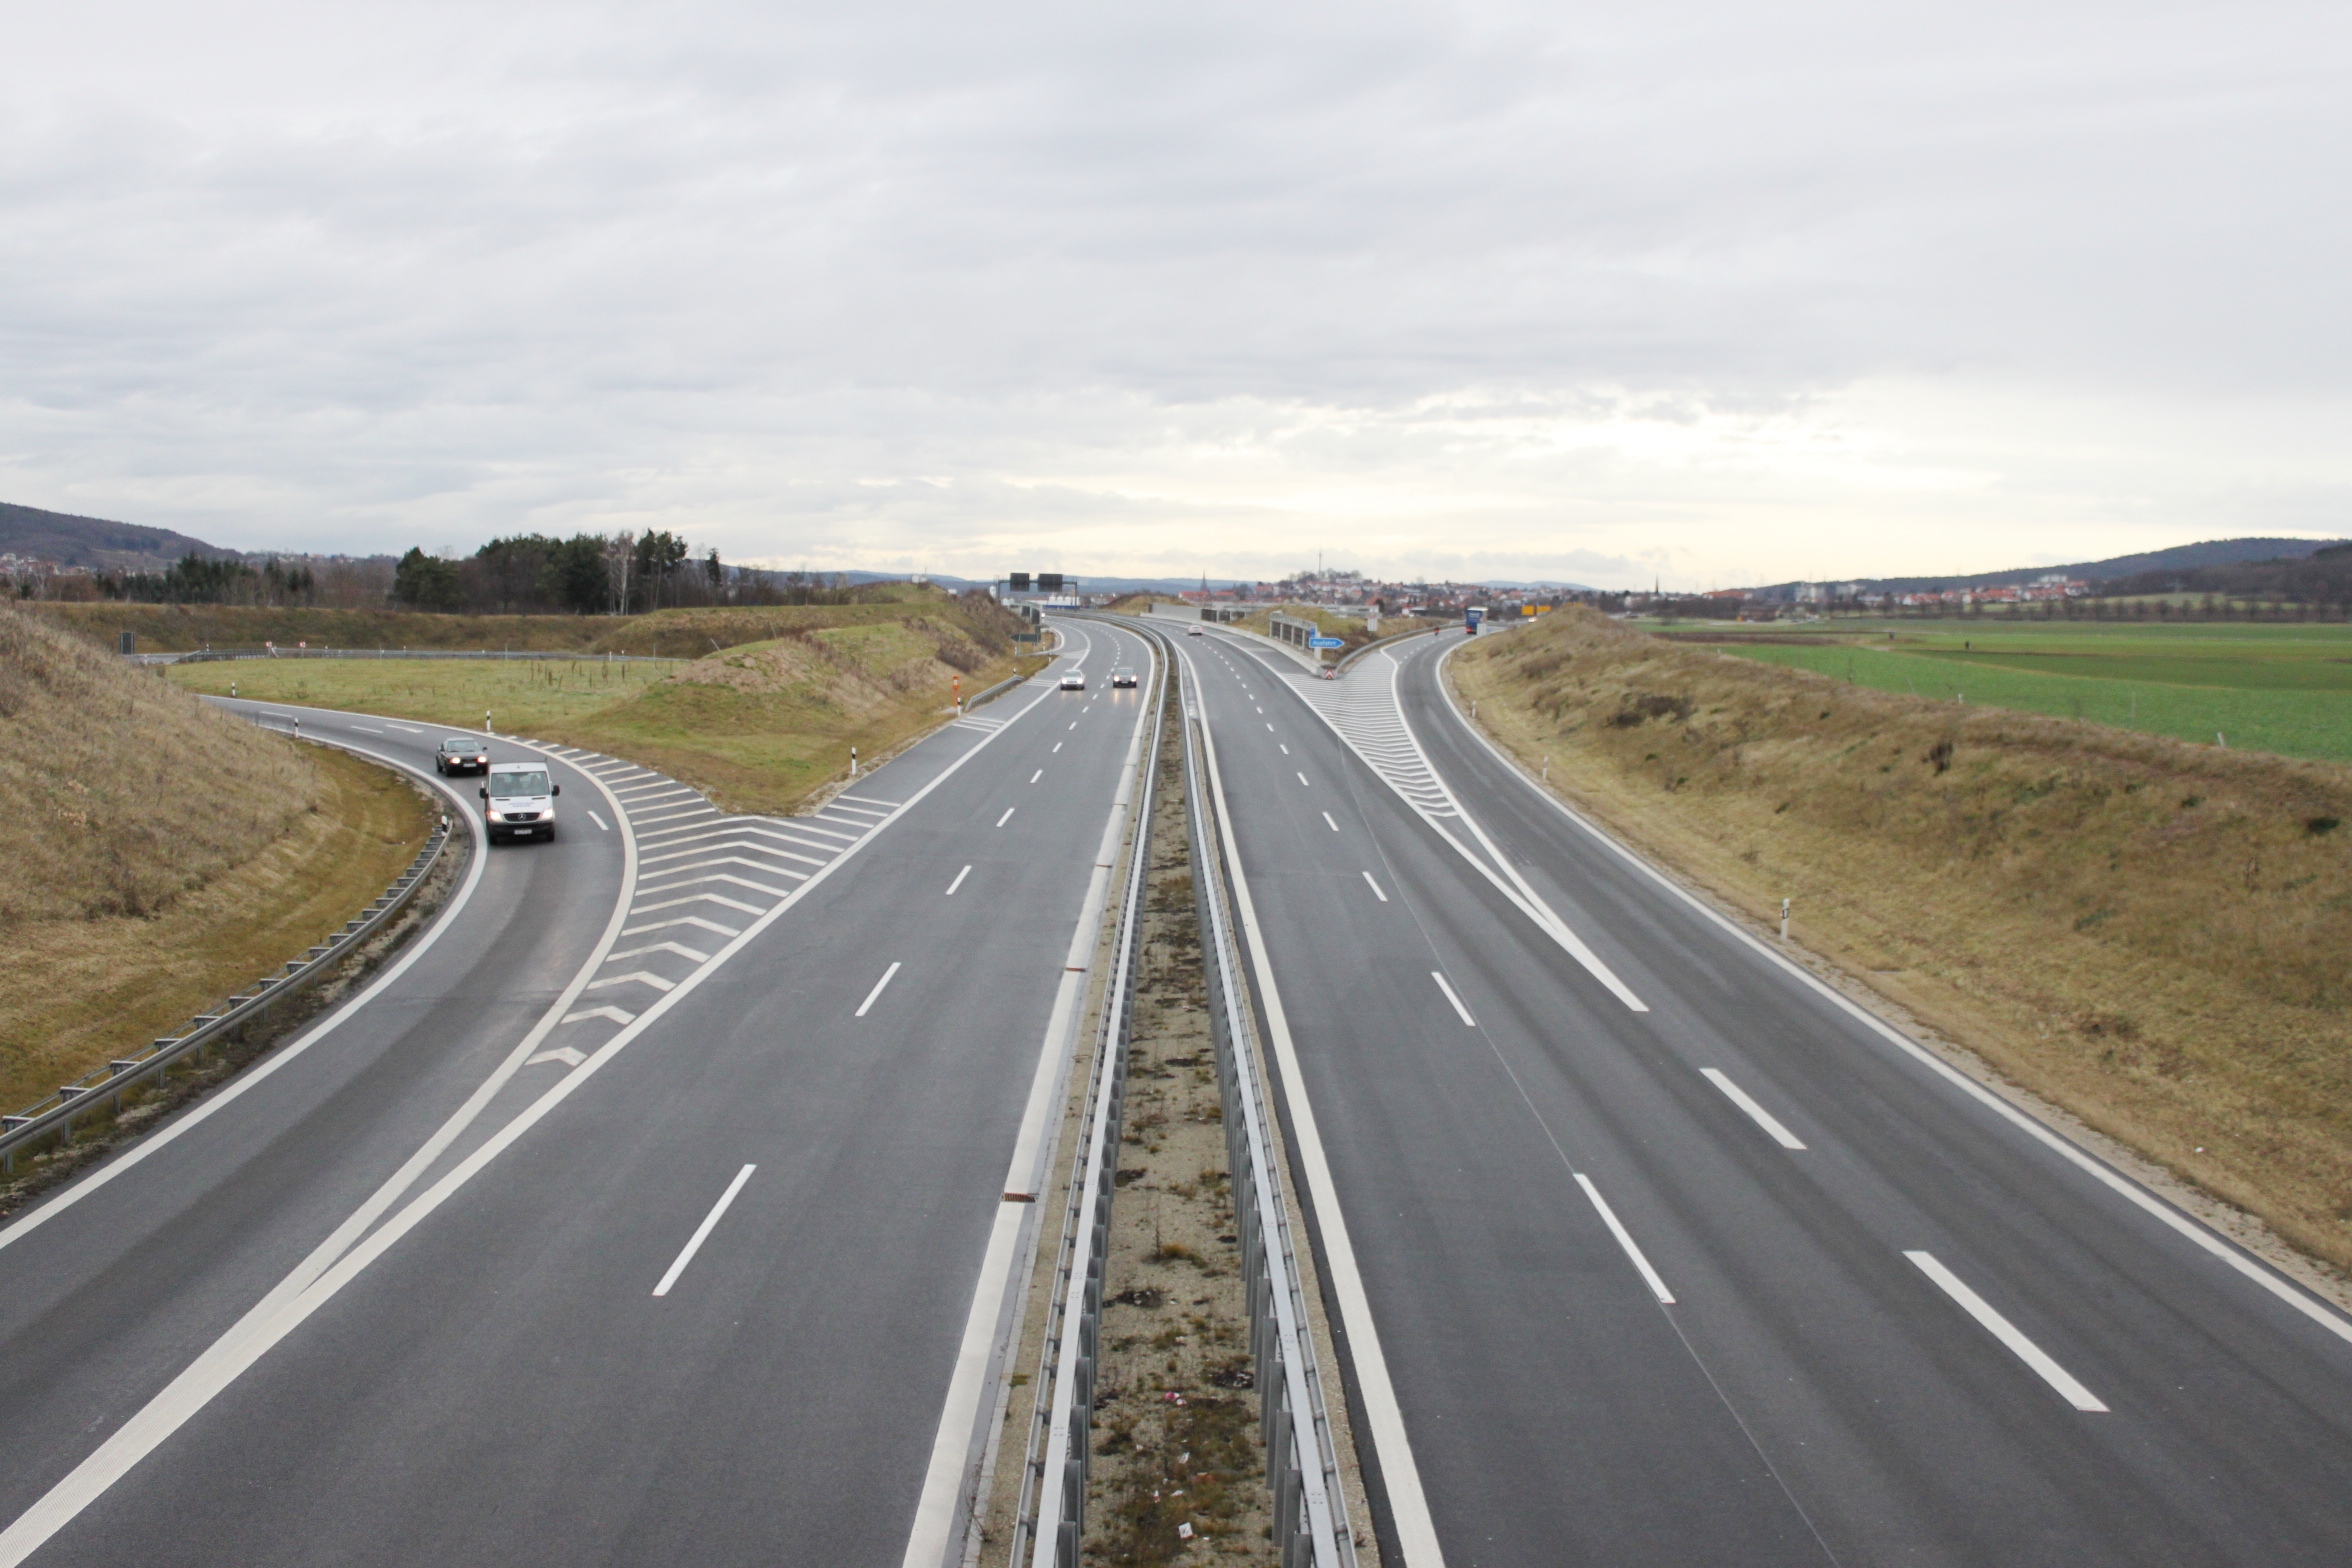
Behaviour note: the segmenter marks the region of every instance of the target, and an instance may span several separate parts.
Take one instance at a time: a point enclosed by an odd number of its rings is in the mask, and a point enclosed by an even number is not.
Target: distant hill
[[[2050,573],[2095,584],[2265,562],[2300,561],[2346,541],[2250,537],[2204,542],[2090,562],[2011,569],[1980,574],[1839,580],[1858,583],[1863,594],[1898,594],[2026,585]],[[1792,582],[1751,590],[1758,599],[1793,598],[1799,584]]]
[[[234,554],[206,542],[169,530],[55,512],[0,502],[0,553],[47,559],[66,565],[159,572],[171,562],[192,554],[216,558]]]

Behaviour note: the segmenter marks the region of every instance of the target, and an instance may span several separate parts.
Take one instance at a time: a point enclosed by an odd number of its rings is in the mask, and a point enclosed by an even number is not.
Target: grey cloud
[[[2042,433],[2020,427],[1968,454],[2016,516],[2183,527],[2284,459],[2275,449],[2217,446],[2194,477],[2134,475],[2113,403],[2344,399],[2346,371],[2343,14],[2320,5],[1907,7],[1106,7],[232,8],[204,28],[159,5],[48,15],[0,70],[1,480],[17,500],[97,506],[245,543],[466,543],[491,529],[668,517],[743,554],[970,552],[1053,538],[1112,567],[1299,530],[1320,493],[1372,487],[1429,497],[1415,512],[1348,530],[1424,560],[1581,560],[1637,576],[1661,558],[1700,572],[1759,502],[1853,515],[1886,499],[1854,463],[1759,479],[1757,432],[1817,424],[1828,452],[1849,390],[1889,379],[1952,388],[1977,406],[2018,385],[2098,403],[2099,454],[2017,456]],[[1950,494],[1898,500],[1926,531],[1984,516]],[[2341,486],[2321,472],[2285,508],[2328,530]],[[1542,428],[1614,432],[1616,445],[1545,453]],[[1915,412],[1897,444],[1939,445],[1936,415]],[[1653,457],[1714,430],[1708,456]],[[948,490],[858,481],[950,475]]]

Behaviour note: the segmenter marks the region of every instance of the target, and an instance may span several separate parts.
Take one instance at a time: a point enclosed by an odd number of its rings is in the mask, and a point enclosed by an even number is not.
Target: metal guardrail
[[[1154,721],[1115,958],[1064,1218],[1062,1247],[1036,1380],[1037,1394],[1009,1561],[1037,1568],[1078,1568],[1092,1446],[1089,1442],[1116,1158],[1122,1132],[1132,1013],[1162,736],[1173,661],[1162,653]]]
[[[1228,1160],[1273,1518],[1272,1533],[1284,1568],[1354,1568],[1356,1558],[1305,1295],[1273,1146],[1271,1114],[1246,1023],[1248,1000],[1224,906],[1222,865],[1195,731],[1197,702],[1183,700],[1184,768],[1197,910],[1210,977],[1211,1027],[1218,1068]],[[1031,1568],[1079,1568],[1105,1258],[1126,1083],[1127,1045],[1148,840],[1139,837],[1115,976],[1065,1219],[1065,1240],[1037,1383],[1040,1390],[1012,1544],[1011,1562]],[[1160,649],[1162,715],[1172,685],[1185,697],[1172,639],[1156,630],[1150,634]],[[1155,730],[1151,775],[1156,779],[1160,741]]]
[[[1273,1513],[1273,1535],[1284,1568],[1353,1568],[1356,1561],[1336,1449],[1324,1397],[1305,1291],[1274,1152],[1272,1114],[1253,1048],[1248,996],[1224,903],[1225,873],[1194,726],[1203,722],[1195,703],[1186,703],[1186,778],[1193,840],[1195,893],[1201,917],[1232,1190],[1240,1242]]]
[[[994,684],[968,699],[963,707],[966,714],[1013,688],[1023,684],[1034,677],[1016,675]]]
[[[75,1123],[103,1103],[119,1109],[124,1091],[166,1072],[171,1065],[262,1018],[280,1002],[309,988],[404,909],[436,864],[454,828],[445,814],[419,854],[386,892],[324,942],[224,1002],[217,1011],[195,1016],[180,1034],[156,1039],[142,1051],[62,1087],[19,1114],[0,1117],[0,1172],[13,1173],[16,1153],[26,1145],[51,1137],[70,1144]]]

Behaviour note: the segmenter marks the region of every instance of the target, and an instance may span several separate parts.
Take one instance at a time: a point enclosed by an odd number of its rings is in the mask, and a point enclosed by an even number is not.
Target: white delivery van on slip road
[[[560,785],[551,783],[546,763],[491,763],[482,791],[490,841],[519,836],[542,837],[551,842],[555,836],[553,797],[560,794]]]

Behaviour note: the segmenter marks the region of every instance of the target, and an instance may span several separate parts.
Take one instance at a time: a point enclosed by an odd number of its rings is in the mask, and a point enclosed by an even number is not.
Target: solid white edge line
[[[312,1265],[356,1230],[357,1214],[300,1267],[0,1535],[0,1568],[15,1568],[138,1463],[522,1136],[587,1083],[600,1069],[756,939],[808,893],[880,835],[879,826],[730,942],[717,957],[616,1032],[580,1065],[568,1072],[422,1193],[311,1279]],[[999,729],[953,760],[900,809],[911,809],[1005,731]],[[537,1039],[529,1037],[510,1060],[518,1067]],[[635,843],[624,834],[626,854],[634,862]]]
[[[1563,801],[1462,715],[1442,679],[1442,662],[1465,644],[1456,643],[1439,656],[1438,693],[1466,730],[1540,799],[1674,897],[1934,1073],[2123,1198],[2340,1339],[2352,1343],[2352,1322],[2205,1225],[1948,1063],[1694,895],[1596,823]]]
[[[972,865],[967,864],[959,872],[945,891],[945,896],[953,896],[973,869]]]
[[[1445,976],[1440,971],[1431,971],[1431,975],[1445,995],[1465,1026],[1474,1028],[1478,1026],[1474,1018]]]
[[[976,1486],[987,1441],[979,1429],[992,1366],[1020,1304],[1012,1285],[1017,1254],[1050,1161],[1049,1114],[1060,1101],[1070,1056],[1069,1037],[1079,1020],[1089,962],[1110,890],[1113,865],[1138,781],[1138,760],[1152,708],[1139,702],[1139,710],[1040,1049],[1002,1195],[968,1312],[901,1568],[944,1568],[963,1559],[956,1526],[970,1486]]]
[[[1366,882],[1380,902],[1385,903],[1389,901],[1388,895],[1384,892],[1368,870],[1364,870],[1362,874]]]
[[[1222,784],[1213,734],[1204,712],[1201,728],[1203,750],[1237,911],[1249,949],[1271,1045],[1284,1085],[1295,1154],[1304,1172],[1315,1226],[1323,1241],[1329,1286],[1336,1301],[1399,1546],[1400,1568],[1443,1568],[1444,1559],[1330,1168],[1246,878]],[[1177,645],[1186,666],[1192,666],[1190,649]]]
[[[1703,1068],[1700,1072],[1783,1148],[1801,1151],[1808,1147],[1724,1073],[1714,1068]]]
[[[864,1017],[902,966],[901,961],[893,961],[888,967],[852,1016],[858,1018]]]
[[[691,1261],[755,1170],[756,1164],[744,1164],[712,1208],[706,1215],[671,1265],[651,1292],[653,1298],[665,1297]]]
[[[1398,727],[1415,758],[1453,812],[1451,820],[1460,821],[1487,852],[1485,860],[1454,835],[1423,801],[1377,764],[1332,715],[1303,696],[1298,699],[1340,739],[1343,745],[1421,820],[1507,900],[1633,1012],[1648,1012],[1646,1004],[1527,885],[1452,791],[1428,757],[1405,714],[1396,683],[1402,667],[1385,651],[1380,660],[1367,662],[1364,671],[1382,665],[1388,672],[1388,696]],[[1360,672],[1355,679],[1371,679]]]
[[[1675,1305],[1675,1299],[1625,1227],[1585,1173],[1575,1172],[1575,1178],[1621,1247],[1640,1273],[1661,1306]]]
[[[1483,848],[1503,880],[1494,882],[1631,1011],[1648,1012],[1647,1004],[1598,956],[1538,894],[1493,841],[1432,762],[1406,714],[1399,684],[1404,669],[1392,650],[1383,652],[1380,659],[1389,667],[1389,695],[1399,725],[1424,770],[1441,785],[1464,826]],[[1487,874],[1490,868],[1466,854],[1471,863]]]
[[[592,810],[588,810],[587,814],[601,830],[609,832],[611,828],[600,815]]]
[[[1908,1249],[1904,1254],[1957,1304],[2079,1411],[2087,1413],[2108,1413],[2107,1406],[1929,1252]]]

